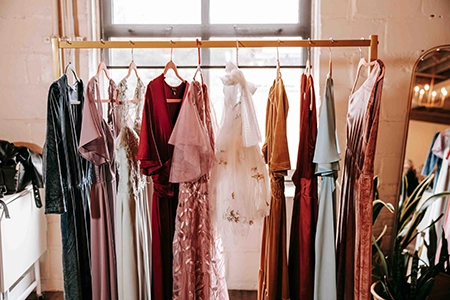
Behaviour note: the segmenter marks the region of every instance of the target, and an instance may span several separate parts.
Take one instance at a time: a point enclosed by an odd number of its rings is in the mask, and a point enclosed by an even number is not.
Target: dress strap
[[[380,69],[380,65],[377,59],[371,62],[367,62],[364,57],[360,59],[357,69],[357,72],[353,86],[350,94],[353,94],[355,91],[360,74],[362,66],[368,67],[373,66],[377,66],[377,68],[374,68],[370,73],[369,78],[375,76],[376,74],[376,79],[377,81],[383,77],[384,75],[384,67],[380,75],[377,74],[380,73],[375,70],[375,69],[379,70]]]

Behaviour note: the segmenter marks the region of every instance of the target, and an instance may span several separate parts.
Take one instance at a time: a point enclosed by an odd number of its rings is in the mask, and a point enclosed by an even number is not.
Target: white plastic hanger
[[[67,77],[69,71],[71,71],[77,83],[79,80],[75,69],[74,66],[71,61],[71,53],[69,49],[69,62],[66,67],[64,73]],[[70,104],[74,105],[78,105],[82,103],[81,102],[77,100],[70,100]]]

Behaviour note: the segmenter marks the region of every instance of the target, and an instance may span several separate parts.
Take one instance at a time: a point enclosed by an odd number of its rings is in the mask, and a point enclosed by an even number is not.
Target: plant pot
[[[371,293],[374,299],[375,300],[385,300],[385,298],[383,298],[377,293],[380,293],[382,288],[379,280],[375,282],[371,285]]]
[[[440,273],[435,277],[435,282],[428,299],[431,300],[450,299],[450,274]]]

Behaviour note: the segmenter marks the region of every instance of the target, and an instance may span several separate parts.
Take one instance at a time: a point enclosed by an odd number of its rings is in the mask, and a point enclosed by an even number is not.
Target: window
[[[223,1],[201,0],[145,0],[102,0],[102,37],[106,40],[138,40],[163,39],[175,41],[184,39],[191,40],[197,38],[204,40],[213,39],[290,39],[309,38],[311,30],[311,0],[233,0]],[[258,89],[253,98],[257,111],[261,132],[264,137],[265,111],[268,91],[275,77],[277,49],[268,48],[248,49],[239,48],[239,67],[245,68],[244,73],[247,79],[257,85]],[[197,49],[134,49],[133,58],[138,66],[140,75],[145,84],[160,74],[171,57],[178,67],[180,75],[187,79],[193,76],[197,62]],[[290,105],[288,120],[288,128],[299,129],[299,79],[305,59],[304,50],[300,48],[279,48],[279,54],[283,77],[286,87]],[[203,70],[218,119],[221,119],[221,105],[223,98],[221,77],[224,73],[224,66],[228,60],[236,61],[236,49],[202,49],[201,59]],[[131,59],[132,52],[128,49],[112,49],[103,55],[112,71],[111,75],[116,79],[122,78]],[[295,168],[298,144],[298,129],[293,135],[288,137],[292,167]]]

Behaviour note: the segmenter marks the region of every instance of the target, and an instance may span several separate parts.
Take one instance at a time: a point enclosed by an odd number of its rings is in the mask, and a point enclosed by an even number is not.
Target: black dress
[[[63,261],[64,293],[66,300],[79,299],[87,300],[92,299],[89,241],[90,220],[89,199],[91,164],[81,157],[78,153],[78,147],[81,128],[82,112],[84,101],[84,86],[81,80],[70,87],[66,74],[59,78],[49,88],[47,111],[47,125],[46,140],[44,150],[45,170],[45,213],[61,214],[62,249]],[[79,104],[70,104],[71,100],[79,101]]]

